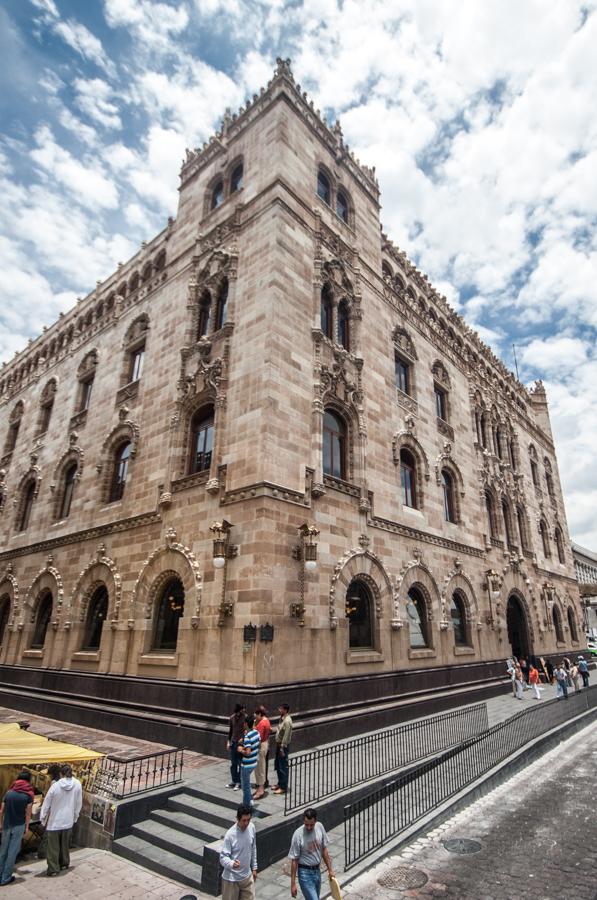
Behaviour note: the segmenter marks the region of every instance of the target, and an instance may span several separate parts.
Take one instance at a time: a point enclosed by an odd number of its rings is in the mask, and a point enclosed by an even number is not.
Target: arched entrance
[[[346,596],[346,615],[349,621],[349,648],[355,649],[374,648],[373,601],[368,585],[362,580],[356,577],[350,584]]]
[[[512,655],[518,658],[526,659],[531,653],[528,626],[526,614],[524,607],[519,597],[515,594],[511,594],[508,600],[507,611],[507,621],[508,639],[512,649]]]

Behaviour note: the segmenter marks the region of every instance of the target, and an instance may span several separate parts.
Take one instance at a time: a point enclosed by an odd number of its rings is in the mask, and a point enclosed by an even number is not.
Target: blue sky
[[[384,228],[511,368],[514,342],[522,381],[546,382],[572,538],[597,550],[597,483],[594,460],[597,443],[596,357],[597,301],[597,127],[594,106],[597,93],[597,2],[544,0],[258,0],[4,0],[0,5],[0,110],[2,126],[0,137],[0,359],[5,361],[131,254],[176,214],[178,172],[185,148],[200,145],[218,126],[226,107],[237,108],[270,78],[276,56],[291,57],[294,76],[331,120],[340,117],[347,142],[363,162],[376,167],[382,190]]]

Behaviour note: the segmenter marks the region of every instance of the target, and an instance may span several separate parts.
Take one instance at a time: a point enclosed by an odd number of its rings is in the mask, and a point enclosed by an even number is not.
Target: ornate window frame
[[[133,420],[127,418],[129,410],[123,406],[119,411],[119,423],[105,436],[100,453],[100,461],[97,466],[97,471],[101,478],[100,485],[100,502],[102,506],[112,502],[109,500],[114,472],[116,450],[127,441],[131,443],[129,469],[127,483],[131,480],[131,469],[134,469],[134,462],[138,448],[140,433],[139,425]]]

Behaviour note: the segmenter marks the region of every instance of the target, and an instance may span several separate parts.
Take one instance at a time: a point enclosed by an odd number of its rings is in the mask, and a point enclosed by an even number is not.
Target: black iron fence
[[[597,706],[597,685],[579,693],[570,694],[568,700],[551,700],[498,724],[479,736],[468,739],[461,744],[374,791],[344,808],[345,869],[349,868],[361,859],[397,836],[419,819],[535,738],[584,711]]]
[[[120,799],[159,787],[177,783],[182,780],[183,758],[183,749],[162,751],[145,756],[127,760],[110,757],[106,758],[96,774],[93,792],[103,797]]]
[[[360,737],[336,743],[320,749],[291,755],[289,759],[289,778],[285,801],[286,814],[368,780],[388,773],[486,731],[488,727],[487,706],[482,703]]]

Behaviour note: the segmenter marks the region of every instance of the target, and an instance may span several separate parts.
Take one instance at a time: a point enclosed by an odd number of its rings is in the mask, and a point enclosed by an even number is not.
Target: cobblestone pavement
[[[401,900],[405,898],[446,898],[450,900],[597,900],[597,814],[595,784],[597,756],[597,729],[594,724],[567,740],[462,812],[397,854],[391,855],[349,884],[342,893],[345,900]],[[426,877],[426,884],[416,888],[398,889],[380,885],[379,878],[405,875],[414,878],[417,872]],[[469,838],[482,844],[479,852],[462,855],[446,851],[443,841]]]

